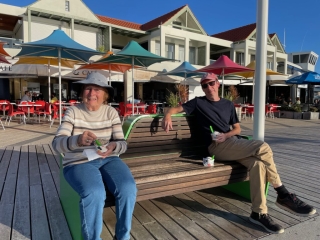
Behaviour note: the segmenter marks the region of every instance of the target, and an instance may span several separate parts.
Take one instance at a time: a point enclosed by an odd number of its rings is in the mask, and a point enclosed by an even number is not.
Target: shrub
[[[239,95],[236,87],[232,85],[230,87],[229,85],[228,91],[225,95],[224,98],[229,100],[233,102],[235,102],[239,97]]]
[[[170,94],[166,96],[166,103],[171,107],[177,107],[179,104],[179,97],[177,93],[173,93],[173,92],[167,89],[167,90],[169,93]]]

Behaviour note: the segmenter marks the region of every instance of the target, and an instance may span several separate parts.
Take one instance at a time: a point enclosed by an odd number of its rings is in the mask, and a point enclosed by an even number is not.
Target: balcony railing
[[[19,44],[23,43],[23,40],[22,39],[8,38],[4,37],[0,37],[0,42],[4,42],[8,44],[4,45],[5,48],[20,48]]]

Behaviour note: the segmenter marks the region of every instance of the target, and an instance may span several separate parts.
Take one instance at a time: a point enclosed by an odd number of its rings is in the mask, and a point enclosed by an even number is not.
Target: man
[[[21,102],[24,101],[31,101],[31,93],[29,91],[25,91],[25,95],[21,98]]]
[[[268,214],[266,203],[265,192],[266,180],[271,183],[277,192],[278,196],[276,201],[276,205],[283,209],[300,216],[309,216],[316,213],[316,209],[298,199],[295,194],[289,193],[283,184],[282,184],[273,160],[273,154],[271,149],[268,144],[262,141],[256,140],[249,141],[238,137],[241,131],[241,129],[233,103],[228,100],[219,97],[218,91],[220,84],[216,75],[211,72],[202,77],[200,83],[205,94],[203,97],[197,97],[175,108],[170,108],[164,118],[162,126],[167,133],[172,127],[171,115],[185,111],[188,115],[192,114],[196,116],[198,124],[202,127],[203,136],[208,145],[208,150],[210,155],[215,155],[215,160],[224,161],[236,160],[248,168],[250,179],[250,186],[252,206],[252,212],[249,219],[250,221],[263,227],[268,231],[272,233],[281,233],[285,231],[280,225],[275,223]],[[212,141],[210,126],[216,131],[220,132],[216,141]]]

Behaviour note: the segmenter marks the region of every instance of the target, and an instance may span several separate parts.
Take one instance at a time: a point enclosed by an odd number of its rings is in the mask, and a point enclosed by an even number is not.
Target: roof
[[[138,30],[147,31],[165,23],[173,17],[182,9],[188,5],[185,5],[181,7],[163,15],[144,24],[139,24],[114,18],[109,17],[100,15],[95,15],[103,22],[115,25],[133,29]]]
[[[276,34],[277,33],[273,33],[269,34],[270,39],[272,39]]]
[[[188,5],[185,5],[168,13],[161,16],[146,23],[141,26],[141,30],[142,30],[146,31],[157,27],[165,23],[178,13],[180,10],[187,6]]]
[[[211,35],[213,37],[231,41],[234,42],[244,40],[256,29],[256,23],[252,23],[254,24],[251,24],[233,29],[223,32]]]
[[[124,27],[133,29],[137,30],[141,30],[141,24],[139,24],[123,20],[113,18],[105,16],[100,15],[96,15],[100,20],[100,21],[111,24]]]

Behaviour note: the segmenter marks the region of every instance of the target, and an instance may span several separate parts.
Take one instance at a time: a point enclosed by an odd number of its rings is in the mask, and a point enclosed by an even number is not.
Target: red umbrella
[[[0,62],[9,64],[11,63],[7,61],[5,57],[6,56],[11,56],[4,50],[3,45],[5,44],[4,42],[0,42]]]
[[[224,55],[222,55],[213,63],[203,68],[196,70],[198,72],[205,72],[214,73],[218,75],[222,76],[222,98],[224,95],[224,75],[227,74],[235,72],[240,72],[251,71],[255,71],[251,69],[240,65],[234,62],[226,56]]]

